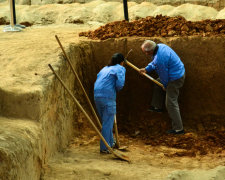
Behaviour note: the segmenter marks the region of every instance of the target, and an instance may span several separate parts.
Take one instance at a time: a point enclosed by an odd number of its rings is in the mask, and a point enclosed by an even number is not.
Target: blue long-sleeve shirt
[[[117,65],[111,66],[107,66],[102,69],[97,75],[97,79],[94,85],[94,96],[97,97],[102,97],[111,99],[115,100],[116,98],[116,92],[122,89],[124,85],[125,81],[125,77],[126,69],[122,66],[118,64]]]
[[[159,76],[161,82],[164,86],[166,88],[168,84],[168,82],[176,80],[180,78],[184,75],[185,71],[184,65],[176,53],[168,46],[164,44],[158,44],[158,49],[156,54],[154,55],[153,60],[153,61],[148,64],[145,68],[147,72],[152,72],[150,71],[155,70]]]

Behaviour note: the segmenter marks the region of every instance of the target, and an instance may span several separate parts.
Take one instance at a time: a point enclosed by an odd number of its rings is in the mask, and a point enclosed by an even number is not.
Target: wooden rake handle
[[[119,137],[118,132],[117,121],[116,116],[115,114],[114,122],[114,126],[116,141],[116,145],[118,149],[120,146]]]
[[[117,157],[123,160],[130,162],[130,161],[129,157],[126,156],[117,152],[113,151],[113,150],[108,144],[98,129],[93,122],[89,116],[83,108],[78,101],[74,96],[70,90],[69,90],[65,84],[54,70],[50,64],[48,65],[51,70],[52,70],[53,74],[55,74],[56,78],[58,79],[61,84],[69,94],[73,100],[77,105],[79,108],[84,114],[88,120],[89,122],[92,126],[103,142],[106,146],[109,151]]]
[[[164,88],[163,84],[162,84],[147,74],[145,73],[143,73],[143,75],[158,85],[164,89]],[[141,70],[135,66],[127,60],[125,60],[125,63],[129,66],[135,70],[139,72]]]
[[[102,128],[102,126],[98,117],[90,100],[82,84],[78,75],[73,67],[71,62],[64,49],[57,35],[55,35],[55,37],[58,43],[61,48],[64,55],[66,59],[69,64],[69,65],[78,81],[81,88],[90,107],[94,115],[100,129]]]

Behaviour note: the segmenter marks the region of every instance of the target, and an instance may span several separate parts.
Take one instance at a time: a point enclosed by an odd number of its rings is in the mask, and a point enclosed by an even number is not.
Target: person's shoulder
[[[102,68],[99,72],[100,73],[104,73],[106,70],[107,72],[108,66],[106,66]]]
[[[124,67],[119,64],[115,64],[117,65],[111,66],[115,69],[117,69],[122,67]]]
[[[120,69],[125,70],[125,67],[119,64],[117,64]]]
[[[118,72],[123,71],[125,71],[125,67],[120,65],[121,64],[117,64],[113,66],[114,68],[113,67],[114,71]]]
[[[159,51],[162,53],[168,52],[172,51],[172,47],[171,49],[168,45],[164,44],[158,44],[159,48]]]
[[[106,70],[108,66],[104,66],[100,71],[100,72]]]
[[[157,44],[159,47],[160,48],[165,48],[170,47],[168,45],[161,43]]]

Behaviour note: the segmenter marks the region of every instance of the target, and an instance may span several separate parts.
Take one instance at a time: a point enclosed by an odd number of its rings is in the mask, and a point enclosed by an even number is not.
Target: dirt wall
[[[73,24],[81,27],[85,24],[91,27],[96,26],[102,26],[109,22],[120,21],[124,20],[124,15],[123,6],[122,2],[112,2],[98,1],[94,1],[89,3],[57,4],[35,5],[30,6],[28,5],[16,5],[16,15],[17,23],[24,25],[28,27],[35,25],[43,25],[58,24],[71,25]],[[209,19],[213,20],[218,19],[225,19],[225,9],[217,10],[215,8],[198,5],[190,4],[183,4],[179,6],[163,5],[158,6],[148,2],[144,2],[140,4],[133,2],[128,2],[129,10],[129,18],[130,22],[141,18],[145,18],[148,16],[156,17],[158,15],[169,16],[171,17],[180,16],[184,17],[187,21],[199,21]],[[6,3],[0,3],[0,25],[5,25],[10,24],[10,16],[9,5]],[[207,27],[208,31],[212,30],[211,26]],[[170,35],[175,35],[172,31]],[[185,26],[183,29],[187,29]]]
[[[16,91],[10,93],[2,90],[0,94],[0,116],[0,143],[0,179],[4,180],[17,179],[22,179],[26,180],[35,179],[40,179],[43,173],[42,169],[46,164],[50,157],[56,152],[63,151],[70,141],[73,136],[79,133],[79,127],[78,123],[83,124],[76,119],[82,119],[82,116],[61,85],[49,69],[49,73],[44,76],[45,81],[42,91],[36,92],[24,93]],[[57,60],[53,65],[54,68],[59,75],[65,82],[68,87],[73,93],[78,85],[74,81],[74,76],[69,69],[68,65],[60,55]]]
[[[26,119],[16,119],[10,118],[0,117],[0,175],[0,180],[11,180],[22,179],[26,180],[33,179],[40,179],[41,174],[42,162],[43,158],[42,143],[42,132],[40,127],[37,122],[30,121]]]
[[[141,0],[129,0],[127,1],[140,3],[145,2],[149,2],[153,3],[157,5],[162,5],[166,4],[175,5],[180,5],[186,3],[198,4],[201,5],[213,7],[217,9],[222,9],[225,5],[224,0],[149,0],[145,1]],[[49,4],[56,3],[60,4],[73,3],[77,3],[75,2],[82,3],[87,3],[92,1],[94,0],[20,0],[16,1],[16,3],[21,4],[33,5],[34,4]],[[113,0],[116,2],[120,1],[121,2],[120,0]],[[0,0],[1,3],[1,1],[3,2],[5,0]],[[107,2],[111,0],[105,0]]]
[[[181,112],[185,128],[191,130],[203,131],[211,129],[224,129],[224,114],[225,99],[224,90],[225,86],[224,81],[225,56],[224,52],[225,46],[225,41],[224,37],[188,37],[184,38],[153,38],[157,43],[162,42],[172,47],[180,57],[184,64],[186,69],[186,78],[184,86],[181,90],[179,99]],[[126,67],[127,71],[126,76],[126,83],[124,88],[118,95],[118,121],[121,129],[125,132],[133,133],[138,129],[146,133],[151,133],[163,131],[170,127],[170,121],[166,112],[162,115],[156,115],[146,111],[150,103],[152,94],[153,83],[147,79],[141,76],[135,71],[129,67]],[[145,38],[131,38],[127,39],[112,39],[100,42],[101,41],[93,41],[91,44],[93,51],[93,56],[94,66],[97,72],[105,65],[106,65],[114,52],[121,52],[125,54],[131,49],[133,50],[129,57],[130,62],[131,62],[138,67],[145,67],[149,62],[141,51],[140,47]],[[89,74],[91,84],[89,88],[93,89],[93,84],[96,78],[95,74],[91,75],[89,71],[85,73]],[[155,73],[150,75],[156,77]]]
[[[44,79],[43,88],[37,93],[24,93],[18,92],[10,98],[8,92],[2,90],[0,94],[1,103],[0,104],[0,112],[1,116],[8,116],[0,118],[0,158],[1,162],[0,167],[0,176],[4,179],[40,179],[43,167],[51,156],[57,151],[63,151],[72,137],[84,133],[90,126],[87,121],[71,100],[69,96],[49,70],[42,78]],[[209,129],[224,129],[224,121],[225,113],[223,108],[225,104],[224,87],[224,72],[225,60],[224,56],[225,42],[224,37],[216,37],[153,38],[157,43],[161,42],[167,44],[173,48],[181,58],[184,63],[187,75],[184,87],[181,89],[180,104],[185,129],[192,131],[202,132]],[[146,136],[158,133],[163,133],[170,125],[170,121],[166,112],[161,115],[148,112],[146,110],[151,99],[153,83],[140,75],[129,67],[127,67],[125,88],[118,95],[117,118],[120,133],[127,134],[131,136],[140,130],[141,135]],[[131,49],[133,50],[128,59],[131,62],[138,67],[143,67],[147,65],[149,61],[142,53],[140,47],[145,38],[125,38],[111,39],[103,41],[96,41],[84,40],[79,44],[71,44],[66,49],[69,56],[84,86],[93,102],[93,86],[96,79],[96,76],[100,69],[106,65],[114,52],[121,52],[125,54]],[[73,74],[68,65],[64,60],[62,56],[57,55],[52,65],[73,92],[87,112],[91,114],[88,106]],[[155,73],[150,75],[156,77]],[[16,111],[12,111],[15,106]],[[4,107],[6,104],[8,108]]]

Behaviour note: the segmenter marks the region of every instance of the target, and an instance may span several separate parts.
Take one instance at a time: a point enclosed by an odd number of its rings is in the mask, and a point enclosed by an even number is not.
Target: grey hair
[[[145,40],[141,47],[143,49],[147,52],[150,51],[154,50],[156,46],[156,43],[153,41],[149,40]]]

